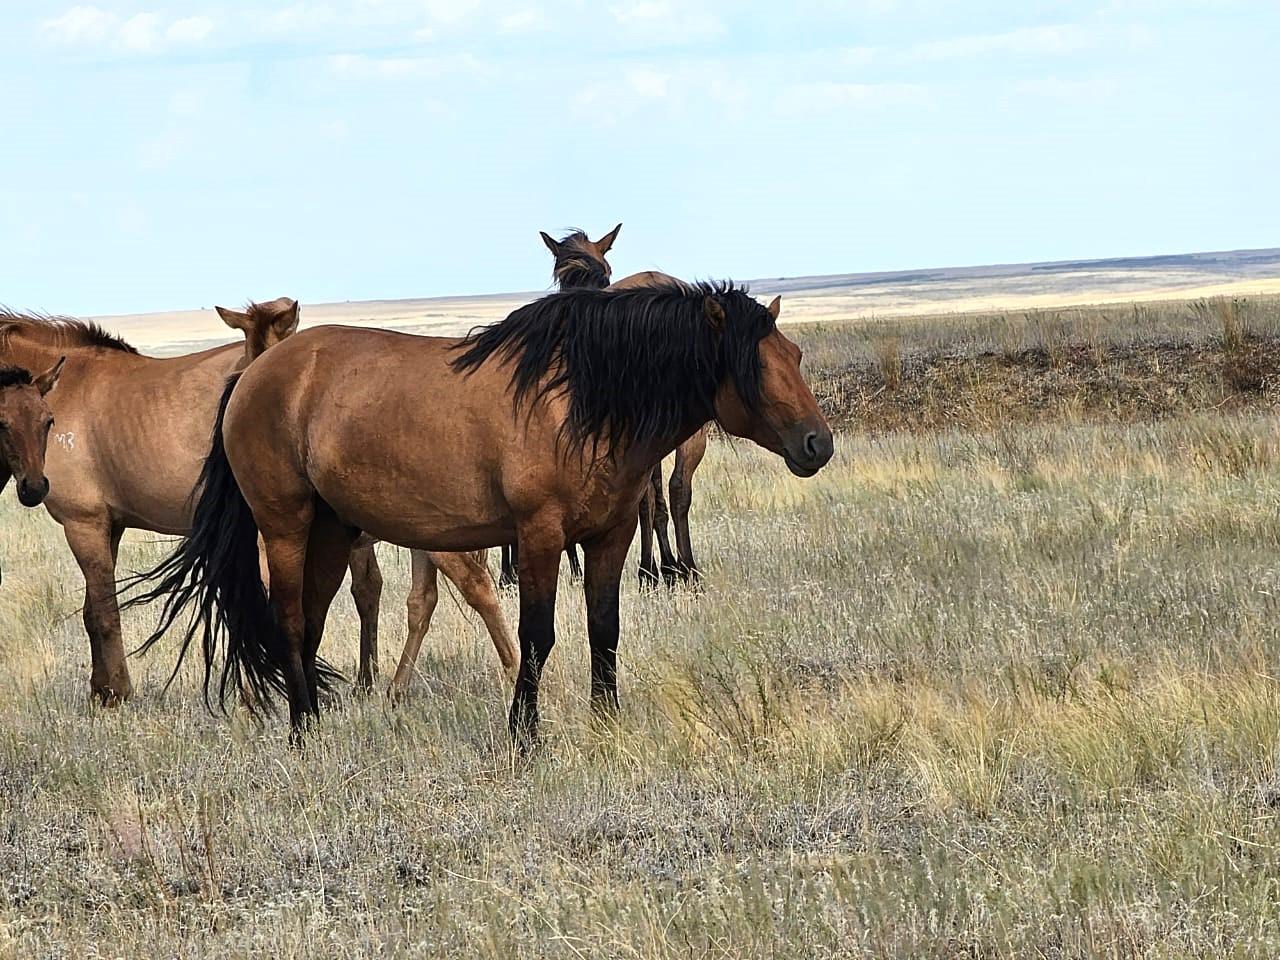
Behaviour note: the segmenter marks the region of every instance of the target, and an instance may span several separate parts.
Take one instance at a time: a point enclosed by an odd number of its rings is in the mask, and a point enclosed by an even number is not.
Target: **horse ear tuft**
[[[779,319],[781,306],[781,296],[778,294],[768,306],[767,310],[775,322]]]
[[[560,252],[560,246],[557,241],[545,232],[540,232],[540,236],[544,243],[553,255],[558,257]]]

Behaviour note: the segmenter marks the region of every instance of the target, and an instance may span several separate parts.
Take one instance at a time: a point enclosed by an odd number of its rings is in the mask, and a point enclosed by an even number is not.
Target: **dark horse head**
[[[65,360],[64,356],[48,370],[34,378],[27,370],[15,367],[0,366],[0,490],[12,476],[16,480],[19,500],[25,507],[36,507],[43,501],[50,488],[45,472],[45,456],[48,436],[53,423],[53,416],[44,398],[55,387]]]
[[[567,396],[568,414],[561,436],[571,444],[614,459],[624,445],[664,454],[713,418],[729,433],[749,439],[782,457],[794,475],[810,477],[828,462],[833,452],[833,435],[800,371],[801,350],[776,328],[780,299],[765,307],[733,283],[673,283],[623,290],[576,289],[550,295],[517,310],[500,323],[477,330],[460,343],[453,367],[469,372],[493,356],[510,365],[514,405],[554,395]]]
[[[619,224],[598,241],[591,241],[583,231],[575,230],[559,240],[554,239],[543,231],[540,236],[555,258],[552,276],[560,289],[586,288],[601,289],[609,285],[611,278],[611,267],[606,258],[623,225]]]

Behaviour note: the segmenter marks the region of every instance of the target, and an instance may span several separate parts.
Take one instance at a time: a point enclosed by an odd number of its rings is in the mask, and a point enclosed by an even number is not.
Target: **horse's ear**
[[[275,330],[282,338],[290,335],[297,330],[300,319],[300,308],[297,300],[288,300],[282,309],[272,321],[272,325]]]
[[[219,306],[214,307],[220,317],[229,328],[240,330],[247,330],[249,326],[249,317],[247,313],[233,310]]]
[[[717,331],[722,331],[726,320],[726,316],[723,307],[714,296],[708,295],[704,298],[704,311],[708,320]]]
[[[47,395],[55,388],[66,360],[64,355],[49,369],[35,378],[34,383],[42,397]]]
[[[541,239],[553,255],[558,257],[560,252],[559,244],[550,236],[545,232],[540,232]]]
[[[775,322],[777,321],[780,315],[781,303],[781,299],[780,295],[774,298],[772,302],[768,305],[767,310]]]
[[[623,225],[620,223],[608,233],[599,240],[595,245],[600,255],[603,256],[609,252],[613,245]]]

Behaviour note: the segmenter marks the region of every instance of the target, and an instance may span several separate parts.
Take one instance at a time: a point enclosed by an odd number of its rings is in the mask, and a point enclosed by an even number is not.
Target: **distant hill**
[[[784,295],[784,322],[814,322],[858,318],[983,311],[1043,309],[1078,304],[1280,292],[1280,248],[1018,264],[1010,264],[763,279],[750,284],[760,296]],[[442,335],[458,335],[476,325],[493,322],[546,291],[477,296],[371,301],[331,304],[304,304],[303,324],[338,323],[379,326]],[[94,318],[145,350],[168,353],[193,349],[197,345],[233,339],[212,309]]]

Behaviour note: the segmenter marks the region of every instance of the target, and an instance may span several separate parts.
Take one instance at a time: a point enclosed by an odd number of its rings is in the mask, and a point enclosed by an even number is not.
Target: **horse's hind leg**
[[[697,433],[677,449],[675,464],[670,481],[671,507],[679,556],[678,569],[681,576],[686,582],[696,583],[702,578],[694,555],[689,524],[689,516],[692,499],[692,479],[705,454],[707,441],[705,428]]]
[[[383,581],[376,555],[376,541],[366,536],[360,536],[350,554],[351,591],[360,620],[360,650],[356,689],[365,692],[371,691],[378,672],[378,620]]]
[[[83,618],[91,649],[91,691],[104,705],[113,706],[129,698],[133,690],[124,652],[115,580],[118,549],[123,529],[104,516],[64,522],[64,531],[68,544],[82,572],[86,585]]]
[[[437,570],[435,559],[437,555],[420,550],[411,550],[412,581],[407,603],[407,637],[396,672],[391,683],[389,693],[394,699],[402,696],[408,689],[422,644],[438,601]]]
[[[513,674],[517,666],[517,652],[502,615],[493,581],[483,561],[483,553],[435,553],[432,557],[441,572],[458,588],[467,604],[480,615],[488,631],[504,671],[508,674]]]
[[[578,546],[574,543],[569,543],[566,548],[565,552],[567,556],[569,564],[571,576],[576,579],[581,579],[583,573],[578,553]]]
[[[269,597],[285,647],[281,665],[289,703],[292,740],[296,743],[309,716],[318,714],[305,667],[306,627],[303,599],[306,556],[312,518],[307,517],[298,525],[262,531],[263,549],[266,555],[270,582]]]
[[[353,554],[352,545],[357,535],[356,531],[341,525],[333,515],[326,510],[317,514],[308,534],[302,595],[304,626],[303,666],[313,710],[318,713],[319,703],[319,677],[317,667],[317,656],[329,610],[344,577],[350,559]]]

